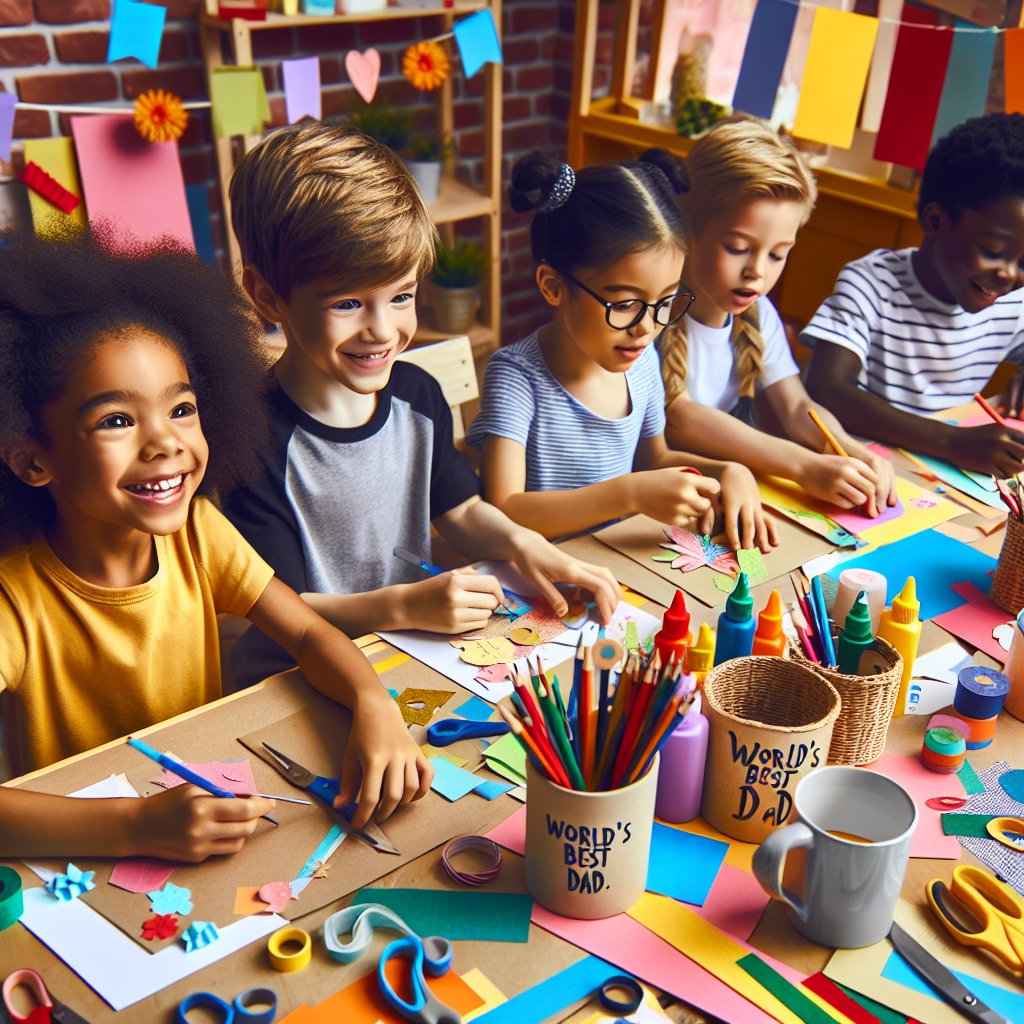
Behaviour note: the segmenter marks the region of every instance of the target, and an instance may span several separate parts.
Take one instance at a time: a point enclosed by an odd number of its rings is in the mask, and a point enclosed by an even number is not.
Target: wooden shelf
[[[208,13],[201,15],[203,23],[227,31],[242,21],[250,33],[274,29],[345,23],[355,24],[381,20],[394,20],[471,14],[490,7],[486,0],[460,0],[452,8],[436,4],[425,7],[387,7],[381,10],[347,14],[323,15],[285,15],[275,12],[269,12],[263,21],[253,21],[241,18],[223,19]]]
[[[427,204],[428,211],[433,221],[439,225],[481,216],[490,216],[498,212],[495,201],[490,197],[452,177],[444,176],[440,182],[439,198]]]
[[[480,323],[475,323],[468,332],[472,349],[475,357],[488,355],[495,349],[497,340],[495,333],[490,327]],[[435,329],[421,316],[419,321],[418,328],[412,342],[412,347],[431,344],[458,336],[449,332],[442,332]],[[426,320],[429,321],[429,312],[426,312]]]

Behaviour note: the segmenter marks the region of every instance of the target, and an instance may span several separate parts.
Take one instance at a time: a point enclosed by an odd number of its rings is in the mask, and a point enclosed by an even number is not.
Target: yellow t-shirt
[[[37,768],[204,704],[222,695],[217,614],[223,612],[245,617],[269,583],[274,572],[206,498],[194,500],[185,526],[174,535],[155,537],[158,569],[152,578],[139,586],[111,589],[84,582],[61,563],[44,540],[21,547],[0,558],[0,691],[17,706],[24,746],[20,771]]]

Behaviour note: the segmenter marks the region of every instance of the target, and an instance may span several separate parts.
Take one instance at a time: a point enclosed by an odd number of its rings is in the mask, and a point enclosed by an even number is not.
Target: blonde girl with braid
[[[743,119],[721,123],[695,142],[686,161],[687,186],[679,201],[687,224],[688,255],[683,273],[683,285],[696,296],[687,314],[663,333],[658,343],[667,403],[666,439],[671,447],[700,452],[703,456],[736,459],[757,474],[775,475],[795,481],[808,493],[842,508],[861,507],[871,516],[896,500],[892,465],[850,437],[831,413],[811,400],[801,380],[778,313],[767,296],[778,280],[800,227],[806,222],[817,196],[813,177],[795,149],[762,121]],[[851,457],[834,455],[807,413],[813,407]],[[779,437],[756,428],[755,398],[782,429]]]
[[[777,538],[763,515],[755,479],[743,466],[669,450],[664,438],[664,393],[654,341],[660,331],[683,316],[693,297],[680,285],[685,252],[685,226],[675,198],[682,183],[678,161],[664,150],[653,150],[639,160],[588,167],[577,173],[552,154],[539,150],[522,157],[513,168],[509,197],[513,210],[534,213],[530,234],[538,287],[551,321],[520,341],[494,354],[486,371],[481,409],[466,440],[481,451],[485,497],[516,521],[551,538],[583,531],[640,511],[661,522],[710,533],[719,510],[731,545],[768,549]]]

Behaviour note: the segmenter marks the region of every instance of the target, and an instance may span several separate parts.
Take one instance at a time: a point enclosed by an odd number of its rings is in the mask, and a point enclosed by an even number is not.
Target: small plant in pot
[[[444,244],[438,245],[434,267],[428,278],[434,326],[441,332],[455,335],[467,333],[475,320],[480,301],[480,285],[484,275],[485,263],[484,253],[477,242],[466,240],[451,246]]]
[[[424,201],[431,202],[438,199],[443,162],[455,152],[454,139],[450,136],[442,136],[431,134],[416,134],[411,137],[408,147],[409,156],[406,162],[422,194]]]
[[[411,114],[405,110],[379,103],[366,106],[353,112],[349,116],[350,123],[365,134],[398,152],[403,152],[409,144],[411,128]]]

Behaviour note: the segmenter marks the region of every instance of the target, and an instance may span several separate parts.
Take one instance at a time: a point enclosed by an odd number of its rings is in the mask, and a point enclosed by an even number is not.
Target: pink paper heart
[[[378,83],[380,71],[380,54],[375,48],[369,48],[363,53],[353,50],[347,53],[345,59],[345,68],[355,89],[366,103],[370,103],[375,95]]]

